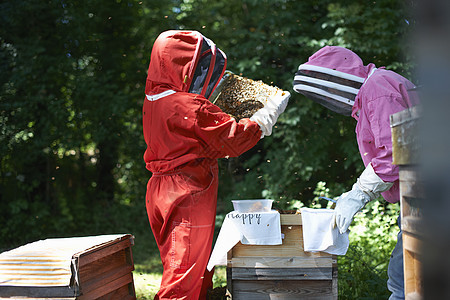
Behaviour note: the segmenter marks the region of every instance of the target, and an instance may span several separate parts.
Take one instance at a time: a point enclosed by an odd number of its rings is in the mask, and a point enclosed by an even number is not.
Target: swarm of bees
[[[267,101],[277,93],[281,89],[266,84],[261,81],[256,81],[231,73],[229,73],[222,85],[221,90],[214,102],[214,104],[220,107],[225,112],[233,117],[237,120],[244,118],[249,118],[257,111],[264,106]]]

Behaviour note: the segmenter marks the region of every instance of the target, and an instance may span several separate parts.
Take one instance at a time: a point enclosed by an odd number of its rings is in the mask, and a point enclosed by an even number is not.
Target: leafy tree
[[[363,168],[354,135],[355,120],[332,113],[291,90],[295,71],[299,64],[305,62],[312,53],[326,45],[335,45],[348,47],[360,55],[366,63],[373,62],[380,66],[384,65],[407,75],[409,65],[405,63],[402,44],[408,25],[406,21],[407,9],[396,1],[388,0],[371,2],[363,1],[316,1],[312,4],[304,1],[241,1],[235,0],[225,2],[195,1],[174,1],[174,16],[181,24],[180,29],[196,29],[213,39],[228,56],[228,69],[253,79],[260,79],[267,83],[273,84],[291,92],[292,96],[285,114],[281,116],[272,136],[261,141],[259,145],[239,158],[222,161],[224,181],[232,180],[234,185],[227,185],[225,198],[236,197],[242,198],[267,196],[281,200],[276,205],[286,207],[294,198],[310,203],[317,181],[327,181],[334,196],[349,188]]]
[[[138,1],[117,1],[106,4],[102,1],[6,1],[1,4],[0,32],[1,48],[0,118],[1,122],[1,198],[2,246],[15,245],[50,234],[54,236],[72,234],[103,232],[123,220],[113,218],[110,210],[121,203],[121,195],[134,193],[134,202],[142,201],[145,192],[144,167],[142,160],[143,146],[140,116],[149,50],[153,38],[160,30],[148,25],[170,6],[159,1],[146,2],[149,7]],[[130,177],[130,184],[123,184],[123,176]],[[137,181],[143,192],[135,192]],[[139,173],[142,179],[135,180]]]
[[[413,22],[404,3],[395,0],[359,1],[230,0],[224,1],[190,0],[150,1],[128,0],[104,1],[97,0],[49,1],[29,0],[17,1],[7,0],[0,3],[0,156],[0,250],[49,236],[66,236],[129,231],[136,235],[150,234],[145,211],[145,187],[150,173],[146,171],[142,157],[145,147],[142,135],[141,112],[146,74],[153,42],[160,32],[170,29],[195,29],[212,39],[228,55],[228,69],[238,74],[277,86],[292,93],[287,110],[280,118],[271,137],[264,138],[257,146],[238,158],[220,160],[219,214],[231,209],[230,199],[268,197],[276,199],[275,207],[286,208],[315,205],[323,207],[327,204],[317,199],[318,192],[334,197],[348,189],[363,169],[354,134],[355,120],[335,114],[292,91],[293,76],[299,64],[305,62],[312,53],[326,45],[346,46],[359,54],[365,63],[373,62],[409,77],[412,66],[405,40]],[[361,234],[361,242],[371,245],[370,238]],[[382,204],[376,210],[392,215]],[[358,297],[365,291],[353,289]]]

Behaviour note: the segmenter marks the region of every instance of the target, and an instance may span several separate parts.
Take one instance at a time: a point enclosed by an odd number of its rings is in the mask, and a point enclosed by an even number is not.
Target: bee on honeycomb
[[[257,111],[265,105],[269,99],[275,95],[277,91],[281,91],[281,89],[266,84],[261,81],[256,81],[231,73],[226,74],[226,79],[223,84],[218,95],[215,99],[214,104],[218,106],[226,113],[233,117],[238,121],[243,118],[249,118]]]

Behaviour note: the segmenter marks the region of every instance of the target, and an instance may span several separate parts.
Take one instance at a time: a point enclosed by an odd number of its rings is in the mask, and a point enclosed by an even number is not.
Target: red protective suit
[[[164,270],[160,289],[154,299],[205,299],[207,288],[212,286],[212,273],[204,277],[212,246],[216,209],[218,181],[217,158],[238,156],[253,147],[260,140],[261,132],[258,124],[247,119],[242,119],[239,123],[207,100],[222,76],[226,65],[225,55],[209,40],[196,31],[168,31],[161,34],[155,42],[152,51],[145,92],[146,96],[143,107],[143,122],[144,136],[147,146],[144,156],[147,169],[153,173],[147,185],[146,206],[151,227],[159,248]]]

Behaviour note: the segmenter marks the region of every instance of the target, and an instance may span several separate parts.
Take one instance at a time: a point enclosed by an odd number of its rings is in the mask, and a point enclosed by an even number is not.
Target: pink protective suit
[[[207,263],[209,259],[212,245],[216,211],[218,180],[217,158],[229,156],[235,157],[250,149],[260,140],[261,132],[258,124],[248,119],[243,119],[238,122],[207,100],[206,96],[211,94],[224,72],[226,64],[225,56],[212,42],[196,31],[168,31],[161,34],[154,43],[148,73],[143,110],[143,122],[144,136],[147,146],[144,156],[147,169],[153,173],[147,185],[146,206],[151,227],[159,248],[164,270],[160,289],[155,299],[206,299],[206,289],[212,285],[211,274],[205,273]]]
[[[371,163],[376,174],[385,182],[394,182],[392,188],[382,194],[385,200],[392,203],[399,202],[399,195],[398,166],[392,164],[392,146],[390,122],[390,115],[418,104],[419,101],[415,92],[409,92],[414,86],[411,82],[394,72],[387,70],[382,67],[377,69],[372,63],[365,66],[360,58],[353,52],[345,48],[333,46],[326,46],[311,56],[307,62],[300,67],[310,72],[309,76],[316,76],[314,72],[323,72],[340,77],[331,84],[326,84],[328,92],[319,92],[317,87],[323,88],[324,77],[320,73],[323,81],[300,76],[294,82],[294,89],[302,93],[306,93],[313,98],[319,93],[321,103],[326,107],[332,98],[325,99],[331,89],[335,89],[336,93],[335,99],[345,98],[351,100],[338,102],[342,105],[349,105],[349,112],[357,120],[356,135],[361,156],[365,166]]]

